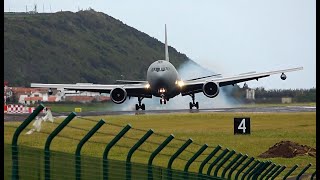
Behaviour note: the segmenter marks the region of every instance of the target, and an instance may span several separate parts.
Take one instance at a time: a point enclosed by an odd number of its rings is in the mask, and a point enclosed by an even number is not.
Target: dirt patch
[[[265,152],[259,155],[258,157],[263,158],[271,158],[278,157],[291,158],[300,155],[309,155],[313,157],[316,157],[316,149],[306,145],[300,145],[297,143],[289,141],[282,141],[278,143],[271,147]]]

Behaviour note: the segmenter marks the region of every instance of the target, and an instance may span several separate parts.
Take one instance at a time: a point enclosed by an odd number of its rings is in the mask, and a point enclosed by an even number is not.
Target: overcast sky
[[[75,12],[79,9],[86,9],[90,7],[97,11],[103,12],[122,21],[122,22],[164,42],[164,24],[167,24],[168,38],[168,44],[204,67],[225,76],[254,71],[258,72],[303,66],[305,70],[287,73],[288,79],[283,82],[277,74],[257,81],[248,82],[249,87],[258,87],[262,86],[268,89],[293,88],[311,88],[316,86],[316,0],[204,0],[200,1],[182,0],[163,0],[159,1],[151,0],[118,0],[114,1],[102,0],[28,0],[4,0],[4,11],[26,11],[26,5],[30,11],[36,3],[39,11],[54,12],[62,10]]]

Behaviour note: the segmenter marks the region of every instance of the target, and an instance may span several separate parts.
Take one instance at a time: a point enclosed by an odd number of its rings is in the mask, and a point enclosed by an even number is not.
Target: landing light
[[[150,84],[146,84],[145,87],[146,89],[150,88]]]
[[[159,91],[161,93],[165,93],[166,91],[166,89],[162,88],[160,88]]]
[[[183,87],[184,86],[184,82],[182,80],[180,81],[176,81],[176,82],[175,85],[176,83],[179,87]]]

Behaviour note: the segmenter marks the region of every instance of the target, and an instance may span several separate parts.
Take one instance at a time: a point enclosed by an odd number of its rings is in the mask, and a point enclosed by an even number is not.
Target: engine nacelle
[[[287,77],[283,72],[280,77],[282,80],[285,80]]]
[[[202,90],[203,88],[203,91],[204,95],[210,98],[212,98],[216,97],[219,93],[219,87],[216,83],[212,82],[208,82],[204,84]]]
[[[126,100],[127,96],[127,93],[125,89],[121,88],[115,88],[113,89],[112,89],[110,93],[110,97],[113,102],[117,104],[121,104],[122,103]]]
[[[50,88],[49,87],[48,94],[48,95],[52,95],[53,93],[52,89]]]

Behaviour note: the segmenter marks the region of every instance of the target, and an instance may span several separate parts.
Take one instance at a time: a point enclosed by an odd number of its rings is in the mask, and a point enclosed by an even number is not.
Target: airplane
[[[221,74],[217,74],[185,80],[182,80],[176,68],[170,63],[169,59],[167,37],[167,29],[165,24],[165,60],[158,60],[152,63],[148,68],[146,81],[122,80],[117,80],[118,84],[99,84],[87,83],[65,84],[51,84],[31,83],[31,87],[38,87],[49,88],[49,94],[52,94],[52,89],[65,90],[74,90],[78,92],[83,91],[91,92],[108,93],[110,94],[110,98],[114,103],[119,104],[123,103],[127,98],[136,97],[138,98],[138,104],[134,105],[136,110],[145,110],[145,104],[141,104],[144,98],[160,97],[160,104],[166,104],[171,99],[178,95],[186,96],[187,95],[191,96],[192,100],[189,104],[190,109],[194,108],[199,109],[199,103],[195,101],[195,93],[202,93],[209,98],[215,98],[219,93],[221,87],[249,81],[258,79],[281,73],[280,78],[284,81],[287,77],[285,73],[295,71],[302,70],[304,67],[299,67],[287,69],[257,73],[255,71],[227,77],[214,77]]]

